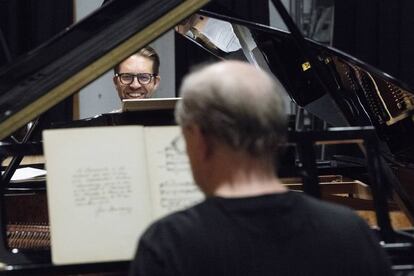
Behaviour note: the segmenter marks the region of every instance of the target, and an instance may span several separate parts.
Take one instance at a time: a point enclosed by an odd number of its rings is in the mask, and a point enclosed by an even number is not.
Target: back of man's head
[[[183,127],[193,124],[198,125],[203,133],[207,136],[214,139],[218,142],[222,143],[237,151],[243,151],[256,158],[273,160],[278,145],[283,138],[286,130],[286,119],[281,92],[284,88],[265,72],[246,63],[235,61],[225,61],[204,67],[192,73],[184,79],[180,93],[182,99],[178,104],[176,110],[176,120]]]

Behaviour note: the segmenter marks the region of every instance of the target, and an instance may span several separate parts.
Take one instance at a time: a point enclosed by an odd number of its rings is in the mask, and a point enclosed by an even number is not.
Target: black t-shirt
[[[131,275],[391,275],[389,261],[364,221],[349,209],[317,200],[297,192],[284,193],[242,198],[228,198],[212,197],[189,209],[169,215],[150,226],[140,240],[136,257],[131,265]]]

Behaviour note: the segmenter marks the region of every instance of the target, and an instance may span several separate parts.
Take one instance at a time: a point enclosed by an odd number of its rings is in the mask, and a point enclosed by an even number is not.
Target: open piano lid
[[[187,37],[200,46],[219,58],[241,58],[257,65],[274,74],[284,86],[292,100],[310,112],[334,126],[359,126],[374,125],[381,139],[386,142],[393,154],[410,161],[414,160],[414,146],[411,142],[414,137],[414,127],[412,116],[414,105],[413,89],[401,82],[367,64],[339,51],[306,39],[301,46],[294,32],[290,33],[247,21],[224,15],[226,11],[220,10],[220,14],[201,9],[201,15],[230,23],[240,43],[240,50],[232,52],[218,51],[214,44]],[[49,42],[24,56],[14,63],[0,69],[0,140],[8,136],[21,127],[74,93],[110,69],[129,55],[158,37],[207,4],[208,0],[177,0],[145,1],[126,0],[110,2],[82,21],[66,30]],[[208,5],[208,9],[218,10],[214,6]]]
[[[120,1],[111,1],[89,16],[75,25],[71,26],[50,41],[22,57],[11,65],[0,68],[0,141],[10,135],[16,130],[57,104],[78,91],[83,87],[113,67],[134,52],[152,41],[206,4],[209,0],[163,0],[151,1],[124,0]]]
[[[186,35],[186,37],[216,56],[223,59],[241,59],[253,63],[276,76],[286,89],[291,99],[301,107],[335,127],[346,126],[374,126],[381,140],[385,142],[392,154],[401,160],[414,162],[414,129],[413,117],[414,103],[414,89],[402,82],[364,62],[338,50],[307,39],[297,38],[291,33],[284,31],[206,10],[202,10],[198,13],[205,18],[210,18],[231,24],[234,34],[239,39],[239,48],[235,51],[223,51],[208,39],[201,39],[193,35]]]

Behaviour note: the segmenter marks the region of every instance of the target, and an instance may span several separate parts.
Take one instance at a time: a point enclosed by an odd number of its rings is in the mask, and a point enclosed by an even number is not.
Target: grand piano
[[[15,62],[0,68],[0,141],[0,158],[13,157],[1,179],[1,209],[0,262],[4,264],[2,273],[56,275],[91,273],[110,273],[122,275],[128,270],[128,262],[120,262],[57,266],[51,263],[48,242],[48,224],[45,186],[31,183],[17,187],[10,182],[10,177],[24,155],[42,154],[41,142],[32,141],[31,137],[42,129],[31,128],[22,143],[11,143],[6,139],[20,128],[33,121],[55,105],[71,96],[125,58],[169,30],[195,16],[201,16],[223,24],[232,24],[233,34],[240,42],[232,51],[225,51],[189,26],[189,31],[181,32],[185,40],[202,50],[206,55],[215,59],[240,59],[250,62],[274,75],[285,87],[291,99],[295,104],[334,127],[343,127],[300,136],[292,133],[291,138],[300,144],[298,137],[311,137],[318,141],[318,133],[325,137],[327,132],[338,140],[344,130],[351,139],[358,139],[353,136],[369,132],[369,137],[378,143],[377,169],[386,172],[388,180],[386,189],[379,189],[382,207],[392,197],[411,222],[414,214],[413,187],[410,182],[414,160],[413,131],[414,89],[387,74],[349,55],[305,38],[300,33],[280,1],[273,2],[290,31],[283,31],[242,19],[204,0],[184,0],[132,1],[111,1],[84,20],[72,26],[41,47],[25,55]],[[414,270],[413,247],[414,243],[412,230],[394,231],[388,220],[386,206],[379,211],[383,219],[379,226],[389,230],[384,237],[382,229],[374,230],[391,256],[396,273]],[[92,119],[64,123],[65,127],[97,126],[126,124],[159,125],[174,124],[173,109],[104,114]],[[330,162],[330,171],[343,169],[337,162]],[[323,170],[320,163],[316,163],[318,172]],[[43,242],[32,242],[40,237]],[[361,158],[350,156],[353,161]]]

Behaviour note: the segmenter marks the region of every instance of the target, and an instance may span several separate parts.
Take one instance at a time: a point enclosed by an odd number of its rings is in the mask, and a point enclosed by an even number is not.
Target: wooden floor
[[[377,223],[376,216],[373,205],[372,198],[369,186],[359,181],[346,178],[339,175],[328,175],[319,177],[322,200],[328,201],[343,205],[355,210],[357,214],[363,218],[371,227],[376,227]],[[398,200],[389,200],[390,217],[393,229],[406,229],[413,228],[412,220],[403,212],[398,203]],[[302,191],[303,187],[300,178],[286,178],[281,180],[290,190]]]
[[[390,213],[391,223],[394,229],[399,230],[412,228],[413,226],[407,216],[401,211],[391,211]],[[360,217],[361,216],[367,223],[367,224],[373,227],[377,226],[377,222],[375,212],[373,211],[356,211]]]

